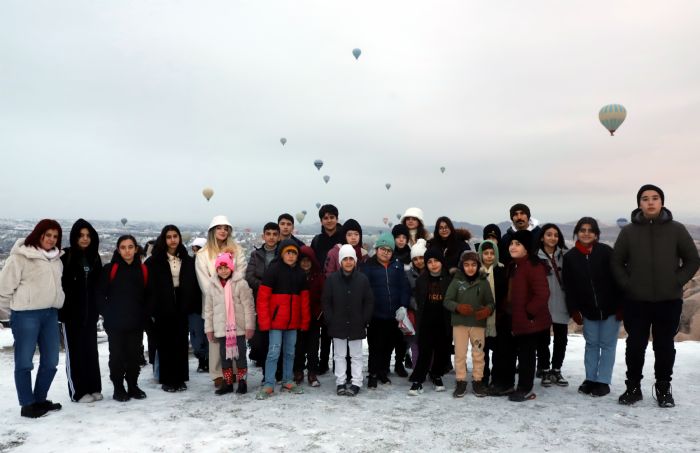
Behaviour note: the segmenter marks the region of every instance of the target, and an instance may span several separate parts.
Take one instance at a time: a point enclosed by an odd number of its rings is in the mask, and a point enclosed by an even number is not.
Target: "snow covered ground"
[[[71,403],[68,399],[63,357],[48,398],[63,403],[63,410],[35,420],[20,417],[13,380],[12,337],[9,329],[0,330],[0,452],[142,452],[310,451],[396,452],[413,451],[626,452],[630,451],[679,452],[699,450],[700,402],[700,342],[677,343],[676,373],[673,382],[677,408],[661,409],[656,406],[651,393],[653,374],[651,345],[648,350],[643,385],[644,401],[631,408],[619,405],[616,398],[624,389],[624,341],[619,341],[612,395],[596,399],[577,394],[576,389],[584,377],[582,336],[570,335],[564,370],[572,385],[567,388],[543,388],[536,384],[537,400],[515,404],[503,398],[477,398],[470,394],[462,399],[453,399],[454,373],[446,377],[447,393],[435,393],[429,385],[420,397],[407,397],[408,381],[392,375],[393,384],[371,392],[364,389],[357,398],[336,397],[334,381],[330,375],[321,376],[321,388],[306,388],[303,395],[276,394],[268,401],[256,401],[253,397],[261,378],[259,369],[252,370],[250,379],[252,392],[246,395],[215,396],[208,375],[192,372],[187,392],[171,394],[163,392],[153,380],[150,368],[144,368],[139,384],[149,394],[146,400],[121,403],[111,400],[112,387],[108,380],[106,341],[99,344],[105,400],[89,404]]]

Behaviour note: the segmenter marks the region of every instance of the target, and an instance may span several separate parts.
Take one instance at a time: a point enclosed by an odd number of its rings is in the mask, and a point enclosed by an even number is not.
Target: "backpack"
[[[148,278],[148,270],[147,266],[143,263],[141,263],[141,267],[144,281],[144,287],[147,286]],[[112,282],[116,275],[118,268],[118,263],[113,263],[110,272],[110,282]]]

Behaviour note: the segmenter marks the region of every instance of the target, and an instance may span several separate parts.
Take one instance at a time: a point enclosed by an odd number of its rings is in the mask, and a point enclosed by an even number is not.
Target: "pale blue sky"
[[[3,166],[0,188],[1,217],[117,218],[206,223],[214,214],[225,213],[236,223],[256,223],[305,209],[313,219],[316,202],[332,202],[341,209],[341,218],[355,217],[364,224],[377,224],[412,205],[423,207],[429,223],[440,215],[482,224],[506,219],[509,206],[520,201],[529,204],[536,219],[566,222],[587,214],[609,222],[632,211],[638,186],[651,181],[665,189],[667,205],[678,219],[700,223],[696,199],[700,141],[700,62],[698,55],[700,3],[693,1],[646,2],[622,1],[441,1],[121,1],[117,2],[8,0],[0,8],[0,150]],[[608,103],[622,103],[630,113],[615,137],[610,137],[597,120],[598,109]],[[217,191],[208,204],[200,194],[205,185]],[[312,164],[319,157],[326,162],[320,173]],[[357,62],[351,52],[356,46],[364,52]]]

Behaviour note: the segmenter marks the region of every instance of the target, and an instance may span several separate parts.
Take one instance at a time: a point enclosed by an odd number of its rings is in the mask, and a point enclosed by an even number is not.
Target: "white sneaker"
[[[80,398],[77,402],[80,403],[91,403],[95,401],[95,398],[90,394],[85,394],[84,396]]]
[[[414,382],[408,392],[409,397],[410,396],[417,396],[423,393],[423,388],[421,384],[420,383],[416,383]]]
[[[92,396],[93,397],[95,401],[99,401],[103,400],[103,395],[99,392],[95,392],[97,393],[93,393]]]

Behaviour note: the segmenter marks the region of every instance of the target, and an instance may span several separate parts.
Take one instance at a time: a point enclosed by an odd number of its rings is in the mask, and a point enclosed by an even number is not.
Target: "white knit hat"
[[[407,209],[406,210],[400,220],[400,222],[404,222],[402,221],[407,217],[414,217],[418,219],[423,225],[424,223],[424,214],[422,209],[415,207],[411,207]]]
[[[416,242],[411,248],[411,254],[410,252],[411,260],[412,260],[416,257],[423,257],[427,250],[427,244],[425,240],[426,239],[421,238],[416,241]]]
[[[343,259],[349,257],[356,261],[357,261],[357,258],[355,250],[352,245],[348,244],[343,244],[345,245],[342,245],[339,251],[339,263],[343,264],[342,263]]]
[[[224,215],[216,215],[212,220],[209,226],[209,230],[210,230],[215,227],[221,225],[226,225],[232,228],[233,228],[232,224],[229,222],[228,218]]]
[[[196,238],[192,241],[191,246],[194,247],[198,247],[203,248],[206,244],[207,240],[204,238]]]

